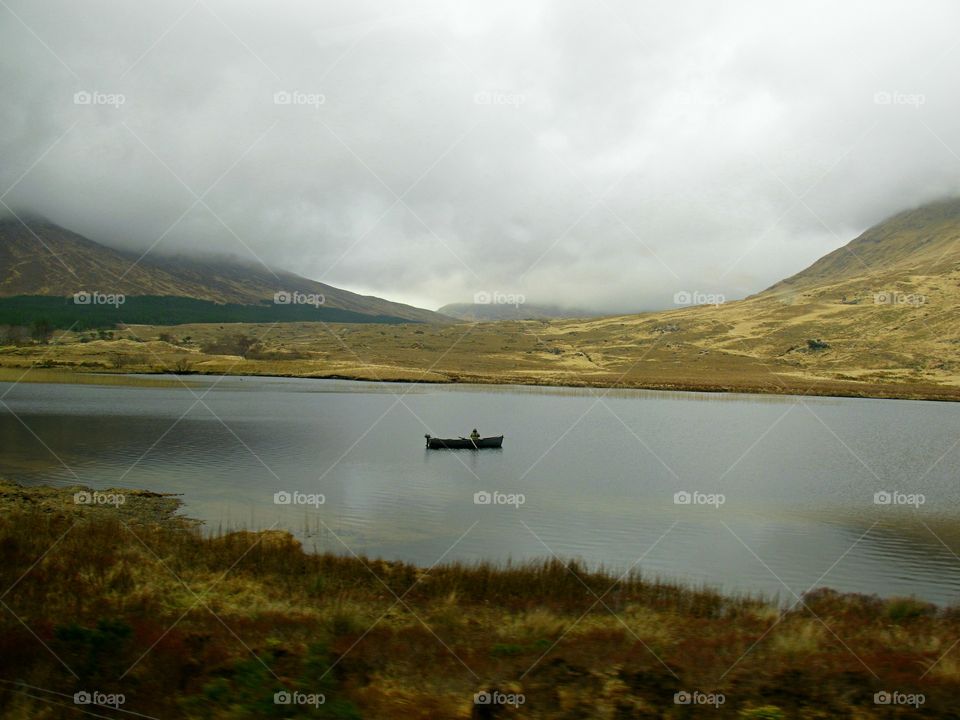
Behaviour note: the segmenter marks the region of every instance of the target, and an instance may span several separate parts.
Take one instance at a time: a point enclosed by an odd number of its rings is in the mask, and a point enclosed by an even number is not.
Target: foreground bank
[[[176,515],[177,500],[163,495],[77,488],[27,488],[0,484],[0,581],[5,589],[0,652],[0,704],[3,717],[75,717],[78,708],[104,717],[225,718],[298,717],[520,718],[639,717],[848,718],[913,716],[953,717],[960,694],[960,613],[909,600],[886,600],[818,591],[787,612],[758,599],[737,598],[629,577],[617,578],[555,561],[512,567],[444,565],[428,569],[361,558],[307,554],[287,533],[268,532],[204,536],[193,523]]]

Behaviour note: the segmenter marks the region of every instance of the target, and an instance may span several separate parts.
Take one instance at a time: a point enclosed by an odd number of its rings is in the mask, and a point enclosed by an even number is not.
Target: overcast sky
[[[898,209],[957,192],[960,179],[960,4],[953,2],[569,2],[517,0],[506,2],[317,2],[4,0],[0,5],[0,129],[2,201],[15,210],[30,209],[102,242],[159,253],[205,250],[263,262],[338,286],[432,308],[485,291],[524,294],[528,301],[611,311],[669,307],[680,289],[743,297],[797,271]]]

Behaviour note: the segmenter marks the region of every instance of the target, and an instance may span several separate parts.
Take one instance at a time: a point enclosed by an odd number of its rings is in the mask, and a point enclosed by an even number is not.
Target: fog
[[[472,299],[475,293],[522,294],[527,300],[609,312],[670,307],[678,290],[743,297],[795,272],[896,211],[957,192],[960,175],[960,111],[955,69],[960,58],[960,5],[949,2],[780,3],[776,2],[407,2],[86,2],[7,0],[0,4],[0,66],[4,89],[0,113],[0,212],[37,213],[99,241],[144,253],[222,252],[357,291],[431,308]]]

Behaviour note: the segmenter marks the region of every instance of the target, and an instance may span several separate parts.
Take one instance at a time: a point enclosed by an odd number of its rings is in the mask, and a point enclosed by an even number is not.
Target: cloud
[[[92,2],[8,0],[0,30],[0,68],[5,78],[0,117],[0,192],[9,207],[29,209],[102,241],[141,251],[231,253],[348,288],[431,307],[467,299],[480,290],[522,293],[532,302],[626,311],[668,306],[680,288],[742,297],[793,273],[897,210],[957,191],[960,174],[960,131],[954,73],[960,6],[933,1],[920,12],[908,3],[631,3],[612,0],[590,7],[573,3],[329,2]]]

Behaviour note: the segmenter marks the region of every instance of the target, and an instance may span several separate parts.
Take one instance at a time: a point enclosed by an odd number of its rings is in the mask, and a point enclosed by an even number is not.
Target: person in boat
[[[474,442],[478,441],[480,439],[480,435],[475,427],[470,434],[470,439]]]

